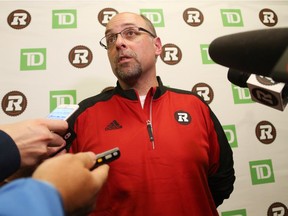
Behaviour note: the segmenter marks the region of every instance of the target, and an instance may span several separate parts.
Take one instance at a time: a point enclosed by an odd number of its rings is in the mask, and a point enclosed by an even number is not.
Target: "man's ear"
[[[158,37],[157,36],[154,40],[155,47],[156,47],[155,51],[155,55],[159,56],[162,52],[162,43],[160,38]]]

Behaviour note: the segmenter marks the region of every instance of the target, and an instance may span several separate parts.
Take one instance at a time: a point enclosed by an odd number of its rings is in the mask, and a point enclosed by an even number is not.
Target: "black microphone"
[[[233,69],[230,68],[228,71],[227,76],[228,80],[235,85],[241,87],[241,88],[245,88],[249,87],[247,85],[247,81],[251,74],[244,72]]]
[[[248,88],[252,99],[254,101],[278,110],[283,111],[287,105],[288,95],[288,85],[281,83],[276,82],[272,79],[268,77],[252,74],[251,74],[233,69],[229,68],[227,76],[229,81],[235,85],[244,88]]]
[[[249,31],[227,35],[214,39],[211,43],[208,51],[211,58],[214,62],[229,68],[249,73],[270,77],[277,81],[288,83],[288,28],[273,28],[271,29],[265,29]]]

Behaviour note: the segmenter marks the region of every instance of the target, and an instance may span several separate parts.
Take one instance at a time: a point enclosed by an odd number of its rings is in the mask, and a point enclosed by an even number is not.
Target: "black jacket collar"
[[[137,93],[134,89],[124,90],[121,87],[118,81],[117,82],[117,86],[115,88],[115,93],[120,95],[125,98],[132,100],[137,100],[138,98]],[[155,93],[153,97],[155,99],[157,99],[158,98],[166,92],[167,88],[163,84],[160,77],[158,76],[157,75],[158,87],[157,85]],[[152,91],[153,91],[153,87],[149,90]]]

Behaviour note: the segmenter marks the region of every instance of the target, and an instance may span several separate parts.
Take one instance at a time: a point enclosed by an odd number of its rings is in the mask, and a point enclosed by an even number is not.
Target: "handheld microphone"
[[[288,28],[274,28],[270,29],[255,30],[232,34],[216,38],[211,43],[208,51],[211,58],[214,62],[229,68],[253,74],[270,77],[277,81],[288,83]]]
[[[235,85],[244,88],[248,88],[251,96],[251,99],[256,102],[270,107],[278,110],[283,111],[287,105],[288,97],[288,86],[283,83],[279,83],[268,77],[251,74],[233,69],[229,69],[227,76],[229,81]]]

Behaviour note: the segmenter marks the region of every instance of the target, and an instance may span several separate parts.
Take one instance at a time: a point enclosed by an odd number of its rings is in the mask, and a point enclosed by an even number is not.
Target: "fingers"
[[[96,155],[92,152],[81,152],[83,153],[79,153],[75,154],[75,158],[76,157],[80,160],[82,161],[84,167],[89,169],[95,164],[96,160]]]
[[[62,149],[61,151],[58,150],[56,152],[58,152],[55,156],[60,156],[60,155],[63,155],[67,153],[67,151],[66,148]],[[60,149],[61,149],[61,148]],[[58,151],[59,151],[59,152]]]
[[[103,165],[97,168],[91,172],[90,169],[94,164],[96,160],[96,155],[92,152],[82,152],[75,154],[66,154],[58,157],[52,158],[47,160],[39,166],[33,174],[33,178],[40,180],[46,181],[52,184],[59,192],[62,198],[65,211],[68,215],[76,215],[75,212],[84,213],[88,213],[87,210],[92,210],[98,192],[103,185],[108,175],[108,165]]]
[[[63,146],[55,147],[47,147],[47,153],[48,157],[52,157],[57,155],[58,156],[64,154],[68,153],[67,152],[66,147],[65,149],[65,145],[61,145]]]
[[[93,178],[97,186],[97,187],[101,187],[108,177],[109,167],[107,164],[104,164],[100,166],[92,171],[91,172]],[[93,167],[96,161],[96,155],[92,152],[87,152],[83,153],[84,152],[75,154],[75,158],[76,157],[82,161],[84,167],[89,169]]]
[[[51,147],[57,147],[65,145],[66,142],[65,141],[61,136],[53,132],[51,132],[52,137],[51,138],[51,142],[46,146]]]
[[[68,128],[68,124],[67,122],[63,120],[47,119],[43,119],[44,122],[43,123],[47,126],[50,131],[53,131],[60,134],[65,132]]]
[[[102,187],[102,186],[106,180],[108,176],[109,169],[110,169],[109,165],[105,164],[104,164],[91,171],[91,175],[92,174],[94,178],[97,183],[98,187]]]

